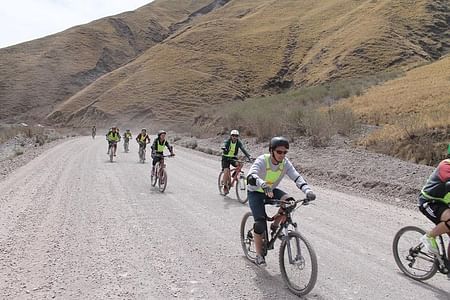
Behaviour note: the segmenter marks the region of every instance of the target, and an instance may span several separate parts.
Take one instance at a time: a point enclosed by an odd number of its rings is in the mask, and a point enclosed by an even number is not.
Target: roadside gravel
[[[334,137],[329,146],[321,148],[312,148],[307,139],[298,139],[293,142],[288,157],[294,164],[309,183],[381,201],[390,203],[404,207],[414,207],[421,188],[434,168],[405,161],[381,154],[369,152],[363,148],[352,146],[347,138],[340,137]],[[182,136],[176,136],[176,144],[191,148],[196,145],[194,149],[214,155],[220,155],[220,148],[226,136],[221,136],[205,139],[199,139]],[[266,143],[258,143],[255,138],[244,138],[242,140],[251,155],[255,157],[268,151]]]

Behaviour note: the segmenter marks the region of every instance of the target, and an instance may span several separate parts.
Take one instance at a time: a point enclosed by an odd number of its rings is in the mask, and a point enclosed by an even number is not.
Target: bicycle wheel
[[[393,242],[393,253],[396,264],[405,275],[416,280],[426,280],[432,277],[437,271],[437,264],[434,255],[425,250],[423,245],[420,241],[420,237],[426,234],[424,230],[415,226],[408,226],[399,230],[395,236]]]
[[[110,148],[110,154],[109,152],[110,158],[110,162],[114,162],[113,161],[114,148],[112,145]]]
[[[282,277],[291,292],[299,296],[307,295],[314,287],[317,279],[318,267],[316,254],[310,243],[298,232],[289,232],[288,238],[283,240],[280,247],[279,256],[279,261]]]
[[[218,179],[218,187],[220,195],[224,196],[225,195],[224,190],[223,177],[224,173],[222,170],[219,174]]]
[[[167,173],[164,167],[160,172],[161,173],[158,179],[158,183],[159,190],[162,194],[165,190],[167,185]]]
[[[242,248],[246,257],[251,261],[254,262],[254,261],[256,257],[256,250],[253,235],[254,237],[253,222],[253,217],[251,212],[247,212],[243,217],[241,222],[240,231],[240,236]]]
[[[248,201],[247,188],[246,179],[244,175],[242,174],[240,174],[235,186],[237,199],[240,203],[244,204]]]
[[[154,171],[154,175],[151,176],[151,184],[152,186],[156,186],[157,180],[158,182],[159,166],[159,161],[154,167],[155,173]]]

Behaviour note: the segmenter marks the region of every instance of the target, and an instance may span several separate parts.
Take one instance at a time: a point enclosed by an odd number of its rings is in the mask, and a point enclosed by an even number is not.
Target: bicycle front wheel
[[[112,145],[110,148],[110,154],[109,152],[110,158],[110,162],[114,162],[113,161],[114,148]]]
[[[160,172],[160,174],[158,182],[159,191],[162,193],[165,191],[167,184],[167,173],[165,169],[163,168]]]
[[[154,174],[151,175],[151,185],[154,187],[158,181],[159,167],[159,163],[155,163],[157,164],[154,167]]]
[[[224,184],[223,177],[224,173],[222,170],[219,174],[218,179],[218,187],[220,195],[224,196],[225,195],[224,190]]]
[[[254,261],[256,257],[256,250],[254,240],[254,235],[253,224],[254,222],[253,217],[251,212],[247,212],[243,217],[241,222],[240,231],[240,236],[242,248],[246,257],[251,261],[254,262]]]
[[[279,257],[279,261],[282,277],[291,292],[292,292],[298,296],[303,296],[309,293],[314,287],[317,279],[318,267],[316,254],[310,243],[298,232],[289,232],[288,237],[283,239],[280,248]]]
[[[244,175],[242,174],[241,173],[236,183],[235,190],[236,188],[236,194],[237,198],[240,203],[244,204],[248,201],[247,188],[246,179]]]
[[[393,253],[395,261],[402,272],[409,277],[416,280],[426,280],[432,277],[437,271],[437,264],[435,260],[434,255],[428,252],[420,241],[420,237],[426,234],[424,230],[415,226],[408,226],[399,230],[395,236],[393,242]]]

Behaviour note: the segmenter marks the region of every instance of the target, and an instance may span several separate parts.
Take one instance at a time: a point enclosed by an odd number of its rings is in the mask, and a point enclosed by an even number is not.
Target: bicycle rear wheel
[[[402,272],[409,277],[416,280],[426,280],[432,277],[437,271],[437,264],[434,255],[425,250],[423,245],[420,241],[420,237],[426,234],[424,230],[415,226],[408,226],[399,230],[395,236],[393,242],[393,253],[395,261]]]
[[[309,293],[314,288],[317,278],[318,269],[317,258],[314,250],[308,240],[306,240],[299,232],[289,232],[288,237],[284,238],[281,244],[279,254],[279,261],[282,277],[291,292],[299,296],[303,296]]]
[[[218,179],[218,187],[220,195],[224,196],[225,195],[224,190],[223,177],[224,173],[222,170],[219,174]]]
[[[167,173],[164,167],[160,172],[160,175],[158,179],[158,184],[159,190],[162,194],[165,190],[167,185]]]
[[[242,174],[240,174],[238,179],[236,182],[236,187],[235,185],[237,199],[240,203],[245,204],[248,200],[246,179],[244,175]]]
[[[158,181],[159,167],[159,161],[154,167],[154,174],[151,175],[151,185],[154,187]]]
[[[256,257],[256,250],[254,241],[253,218],[252,214],[251,212],[247,212],[243,217],[241,222],[240,231],[240,236],[242,248],[246,257],[251,261],[254,262],[254,261]]]

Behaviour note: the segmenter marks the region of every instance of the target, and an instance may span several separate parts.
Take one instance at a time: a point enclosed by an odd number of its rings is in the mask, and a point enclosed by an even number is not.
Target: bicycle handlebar
[[[315,201],[313,200],[309,200],[306,198],[298,200],[293,199],[291,200],[283,200],[270,198],[266,197],[265,199],[265,203],[267,204],[278,205],[276,206],[284,204],[288,206],[285,207],[290,207],[295,206],[300,203],[302,204],[300,205],[308,205],[311,201]]]

